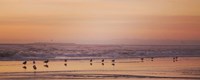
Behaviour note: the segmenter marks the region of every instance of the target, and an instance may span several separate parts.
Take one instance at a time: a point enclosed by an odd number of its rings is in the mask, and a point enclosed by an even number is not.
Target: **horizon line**
[[[135,46],[183,46],[181,45],[186,46],[200,46],[200,44],[130,44],[132,43],[128,44],[109,44],[95,43],[72,43],[58,42],[31,42],[29,43],[0,43],[0,45],[29,45],[33,44],[31,45],[36,44],[59,44],[74,45],[120,45]]]

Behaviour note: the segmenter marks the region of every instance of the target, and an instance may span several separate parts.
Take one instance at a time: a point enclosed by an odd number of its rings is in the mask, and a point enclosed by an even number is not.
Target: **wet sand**
[[[98,80],[147,80],[200,80],[200,57],[182,57],[178,58],[178,61],[173,62],[173,58],[169,57],[170,58],[155,58],[152,62],[151,58],[144,58],[144,59],[143,63],[140,58],[126,59],[118,59],[117,58],[115,62],[112,62],[112,59],[105,59],[105,63],[104,61],[102,64],[101,59],[94,59],[91,63],[90,60],[69,60],[66,62],[63,60],[57,60],[59,61],[52,60],[47,64],[43,63],[43,61],[36,61],[36,64],[37,70],[34,70],[32,61],[27,61],[29,62],[25,65],[22,64],[23,61],[0,61],[0,80],[67,80],[89,80],[87,79],[93,80],[97,79]]]

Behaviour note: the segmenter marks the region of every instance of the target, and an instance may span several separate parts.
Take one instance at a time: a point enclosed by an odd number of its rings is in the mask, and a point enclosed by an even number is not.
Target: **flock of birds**
[[[21,64],[25,65],[21,68],[26,69],[28,68],[26,66],[28,61],[23,61],[23,63]],[[35,66],[36,62],[37,61],[33,60],[33,69],[36,70],[37,70],[37,66],[36,65]],[[48,67],[49,60],[45,60],[44,63],[45,64],[44,67],[48,68],[49,66]],[[67,65],[68,60],[66,59],[63,61],[65,62],[64,66],[68,66]],[[92,67],[93,63],[93,59],[90,59],[90,64]],[[115,66],[115,60],[113,58],[112,62],[112,65]],[[103,59],[101,60],[102,64],[103,66],[104,64],[105,60]]]
[[[44,63],[45,64],[44,67],[48,68],[49,66],[48,67],[49,60],[45,60]],[[37,70],[37,66],[35,65],[36,63],[35,59],[33,62],[33,69],[36,70]],[[27,69],[26,65],[28,61],[25,61],[21,64],[25,65],[23,67],[23,69]],[[177,62],[178,61],[178,57],[173,57],[173,62]],[[112,61],[112,66],[116,66],[115,65],[116,60],[114,58]],[[67,65],[68,60],[66,59],[63,61],[65,62],[64,66],[68,66]],[[103,67],[105,64],[104,65],[105,60],[103,58],[101,61]],[[93,63],[93,59],[90,59],[90,64],[92,67]],[[154,57],[151,57],[151,61],[154,61]],[[144,58],[141,58],[141,62],[144,62]]]
[[[36,70],[37,70],[37,66],[35,65],[36,63],[35,59],[33,62],[33,69]],[[45,60],[44,63],[46,64],[43,66],[48,68],[48,66],[49,60]],[[27,69],[27,67],[25,65],[26,65],[28,61],[24,61],[22,64],[24,65],[23,68],[23,69]]]
[[[90,64],[92,67],[93,63],[93,59],[90,59]],[[100,61],[102,62],[102,66],[106,65],[104,64],[105,60],[103,59]],[[112,60],[112,65],[115,66],[115,59]]]

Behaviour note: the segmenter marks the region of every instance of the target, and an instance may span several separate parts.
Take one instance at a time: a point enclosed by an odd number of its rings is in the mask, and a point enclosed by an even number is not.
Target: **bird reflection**
[[[21,67],[26,70],[28,68],[25,66]]]
[[[65,63],[64,66],[67,66],[67,63]]]
[[[94,65],[92,64],[94,63],[90,63],[90,66]]]
[[[44,67],[49,68],[49,66],[48,65],[44,65]]]
[[[114,58],[112,61],[113,62],[115,62]]]
[[[106,64],[102,63],[102,67],[103,66]]]
[[[112,66],[115,66],[115,63],[112,63]]]

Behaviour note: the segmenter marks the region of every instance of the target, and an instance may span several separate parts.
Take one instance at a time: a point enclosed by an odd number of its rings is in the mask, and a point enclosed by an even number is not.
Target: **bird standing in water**
[[[33,67],[34,70],[37,70],[37,68],[35,64]]]
[[[144,58],[141,58],[141,61],[144,62]]]
[[[176,58],[176,61],[178,61],[178,57],[174,57]]]
[[[23,64],[26,65],[27,63],[27,61],[24,61]]]
[[[112,61],[113,62],[115,62],[114,58]]]
[[[151,57],[151,61],[154,61],[154,57]]]
[[[36,64],[36,61],[34,59],[33,64]]]
[[[104,60],[103,58],[102,62],[106,61]]]
[[[49,61],[50,60],[46,60],[43,62],[46,63],[46,66],[47,64]]]
[[[173,58],[173,62],[176,62],[176,58],[174,56]]]
[[[94,61],[91,59],[90,60],[90,66],[94,65],[93,64],[92,62]]]
[[[93,62],[92,58],[91,60],[90,58],[90,62]]]
[[[65,62],[67,62],[67,59],[65,59]]]

